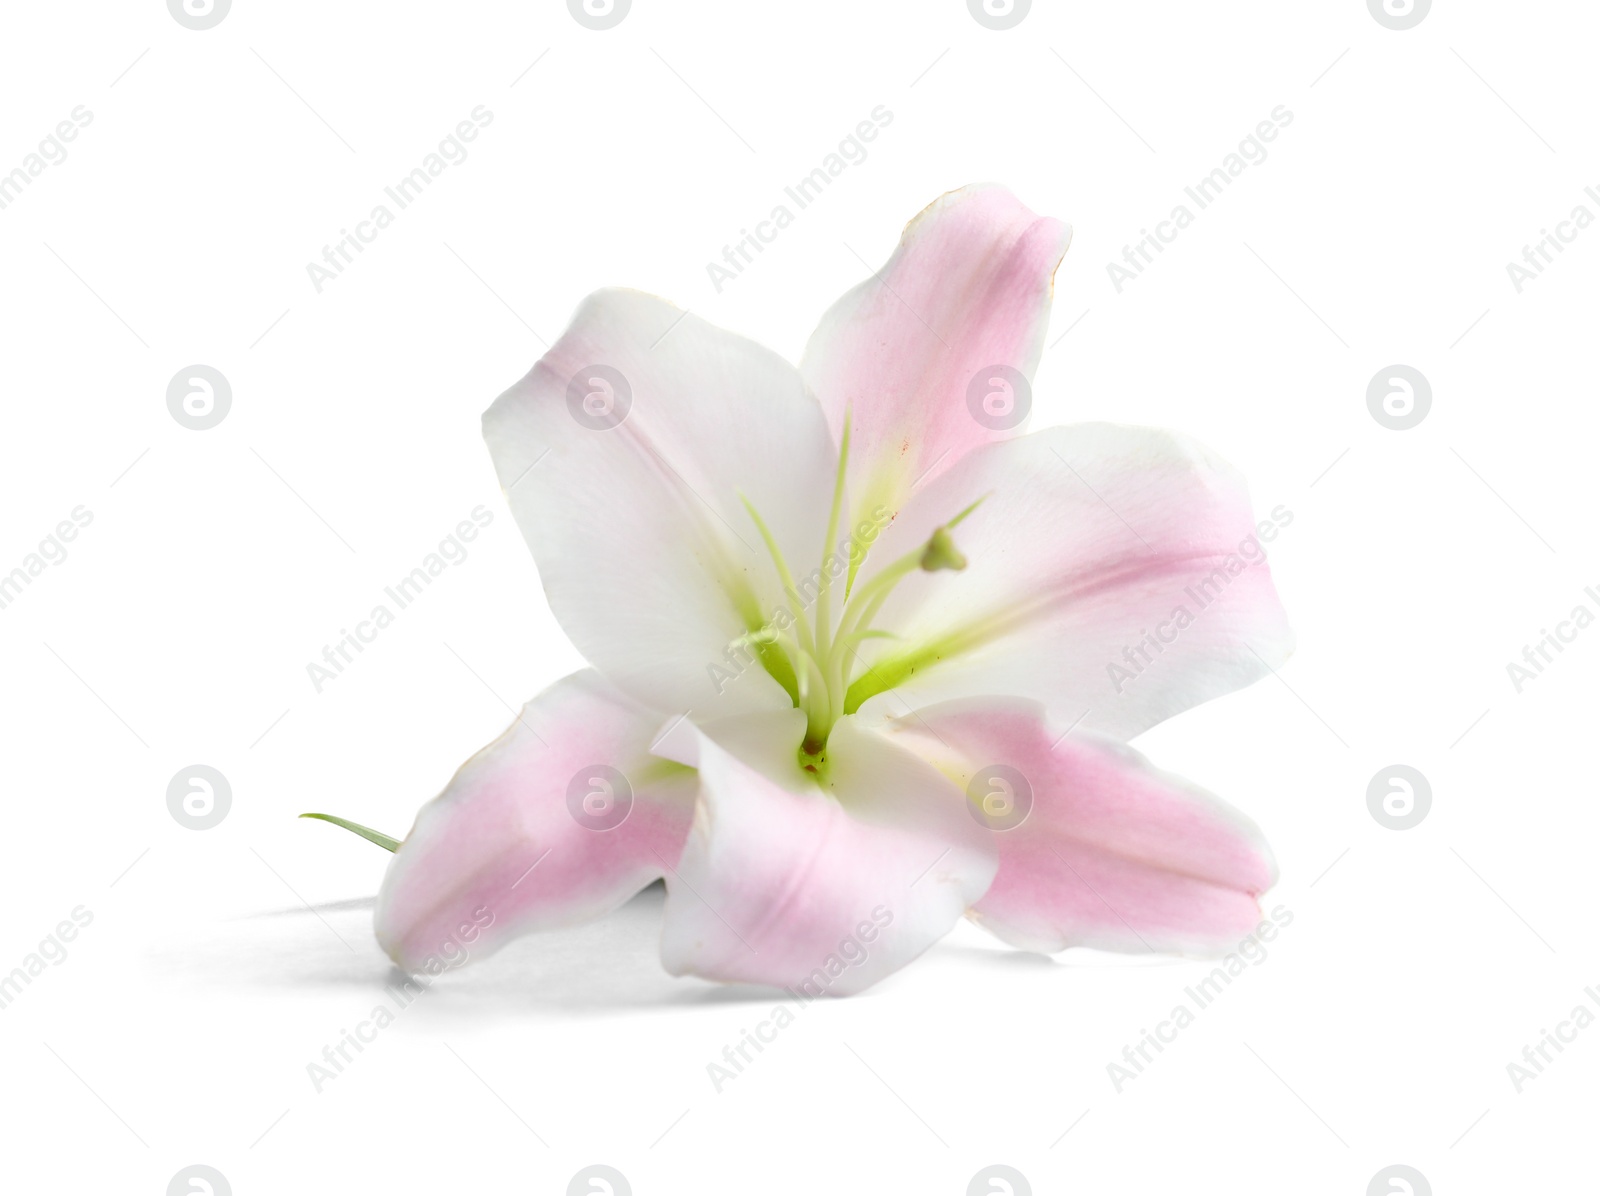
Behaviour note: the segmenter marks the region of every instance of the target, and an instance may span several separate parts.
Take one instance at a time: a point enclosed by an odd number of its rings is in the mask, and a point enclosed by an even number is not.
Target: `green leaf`
[[[304,813],[299,817],[322,820],[346,829],[366,839],[391,852],[397,851],[400,841],[375,830],[333,815],[321,813]]]

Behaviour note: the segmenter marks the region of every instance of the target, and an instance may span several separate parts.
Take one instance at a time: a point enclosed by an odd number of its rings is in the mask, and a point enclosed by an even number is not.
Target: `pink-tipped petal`
[[[906,750],[846,720],[835,726],[828,747],[829,783],[823,788],[802,772],[795,758],[805,724],[798,710],[733,719],[707,731],[683,724],[661,748],[699,768],[700,788],[693,829],[674,871],[669,873],[661,955],[669,972],[788,988],[807,996],[855,994],[907,964],[944,935],[991,881],[996,861],[988,832],[968,815],[962,795],[947,778]]]
[[[651,295],[608,289],[587,297],[557,344],[484,415],[484,434],[515,517],[536,559],[552,611],[584,657],[624,691],[659,710],[709,716],[725,701],[734,709],[791,704],[782,689],[732,641],[766,622],[785,600],[745,499],[759,512],[798,578],[820,561],[837,458],[822,412],[793,367],[772,352]]]
[[[437,973],[491,953],[520,935],[584,922],[612,911],[675,863],[692,817],[694,778],[689,770],[649,754],[650,738],[660,722],[590,669],[562,680],[529,702],[507,732],[463,764],[443,792],[420,810],[413,828],[391,861],[378,897],[374,921],[379,944],[401,968],[413,973]]]
[[[1001,865],[992,886],[972,910],[973,919],[1012,945],[1048,953],[1076,945],[1116,951],[1214,955],[1236,944],[1262,920],[1257,898],[1277,880],[1274,860],[1258,828],[1243,815],[1187,781],[1157,770],[1124,743],[1076,730],[1061,738],[1037,704],[1009,699],[974,699],[927,708],[897,723],[898,732],[958,778],[980,790],[994,784],[995,766],[1016,770],[1008,789],[1029,795],[1013,807],[1029,806],[1019,824],[993,831]]]
[[[1286,659],[1294,644],[1266,562],[1267,546],[1292,522],[1293,512],[1281,507],[1256,518],[1242,477],[1212,452],[1178,434],[1106,423],[1055,427],[976,451],[920,490],[879,542],[863,577],[926,541],[936,527],[979,498],[984,499],[952,535],[969,563],[963,572],[914,573],[894,592],[876,621],[899,638],[865,642],[859,654],[892,689],[863,711],[892,714],[959,697],[1001,693],[1042,701],[1056,719],[1127,740],[1171,715],[1254,682]],[[931,644],[932,648],[908,673],[910,655]]]
[[[1071,229],[1057,220],[1038,216],[1002,187],[978,184],[943,195],[909,223],[895,252],[881,271],[843,296],[823,317],[802,358],[801,371],[821,401],[837,438],[848,409],[852,414],[851,491],[859,508],[870,511],[876,503],[897,511],[913,482],[948,468],[974,447],[1016,434],[1025,424],[1032,376],[1041,352],[1050,308],[1054,272],[1070,241]],[[977,387],[979,414],[969,405],[969,388]],[[1006,369],[1025,380],[1019,389]]]

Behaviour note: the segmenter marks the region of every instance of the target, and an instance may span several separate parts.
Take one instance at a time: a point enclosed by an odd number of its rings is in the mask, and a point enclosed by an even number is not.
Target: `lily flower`
[[[483,956],[520,936],[601,917],[664,877],[661,959],[669,973],[838,995],[859,992],[917,958],[966,916],[1017,948],[1217,954],[1255,927],[1276,867],[1257,827],[1202,789],[1150,766],[1126,741],[1164,719],[1257,680],[1285,659],[1292,645],[1241,477],[1209,451],[1172,432],[1097,423],[1022,432],[1068,226],[1034,214],[1005,189],[979,185],[945,195],[912,220],[890,262],[827,311],[796,368],[765,348],[646,293],[607,289],[585,299],[562,338],[484,415],[484,437],[557,619],[592,666],[542,691],[422,809],[387,870],[375,911],[376,938],[402,970],[440,971],[440,961]]]

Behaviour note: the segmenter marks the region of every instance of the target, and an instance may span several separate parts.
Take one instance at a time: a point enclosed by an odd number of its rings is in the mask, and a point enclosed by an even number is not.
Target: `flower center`
[[[765,521],[748,499],[741,498],[769,553],[789,604],[736,642],[755,649],[762,664],[806,715],[806,734],[798,754],[802,768],[819,774],[825,767],[825,749],[833,725],[871,697],[909,675],[906,662],[920,662],[932,647],[899,653],[888,676],[860,659],[857,647],[868,638],[895,638],[890,632],[874,628],[874,622],[893,590],[912,573],[965,569],[967,562],[956,546],[951,531],[979,505],[981,497],[935,530],[924,544],[890,563],[857,590],[854,583],[873,541],[861,529],[881,528],[864,520],[847,542],[836,544],[842,510],[850,439],[850,419],[846,417],[821,566],[798,585]],[[842,579],[837,622],[834,618],[834,581]],[[892,518],[879,506],[880,521]]]

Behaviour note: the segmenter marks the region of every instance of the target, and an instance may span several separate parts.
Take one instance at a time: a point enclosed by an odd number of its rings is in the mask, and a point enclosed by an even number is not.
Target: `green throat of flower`
[[[748,649],[806,716],[806,733],[799,752],[800,765],[812,774],[825,771],[828,736],[839,719],[957,646],[951,637],[895,651],[886,661],[868,665],[859,655],[858,647],[869,638],[898,638],[873,625],[896,586],[915,572],[961,571],[968,565],[950,533],[983,501],[979,498],[935,530],[924,543],[885,566],[859,588],[854,583],[873,541],[858,529],[878,526],[864,521],[848,542],[848,551],[836,543],[843,506],[851,423],[846,417],[820,569],[798,584],[766,522],[748,499],[741,498],[770,555],[789,605],[761,622],[750,604],[743,604],[749,629],[734,645]],[[835,620],[835,580],[843,581]],[[880,521],[891,518],[880,505]]]

